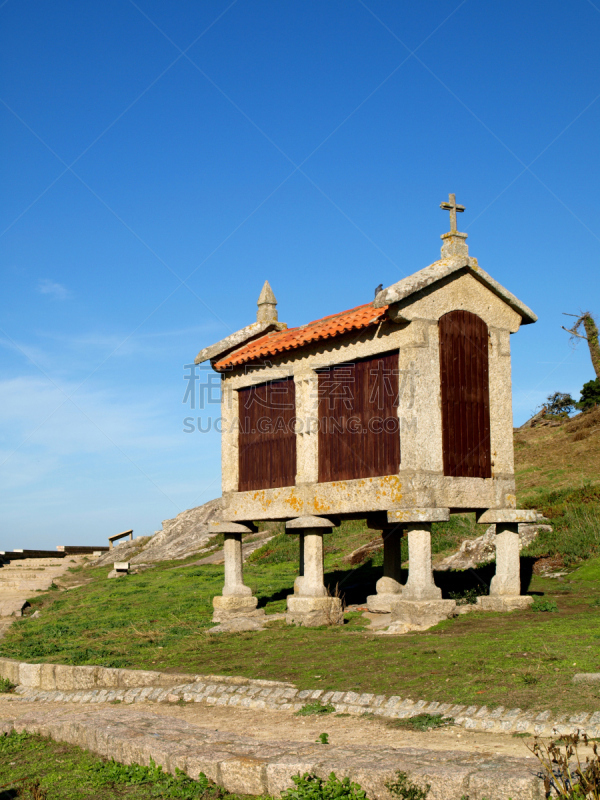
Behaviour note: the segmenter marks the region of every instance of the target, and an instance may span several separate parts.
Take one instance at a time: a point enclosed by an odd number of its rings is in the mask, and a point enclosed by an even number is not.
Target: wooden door
[[[294,430],[295,408],[295,386],[293,378],[289,378],[239,390],[239,418],[240,422],[239,443],[239,491],[259,490],[294,485],[296,474],[296,435]]]
[[[443,453],[444,475],[455,477],[491,478],[491,472],[488,348],[488,329],[486,323],[478,316],[470,312],[457,310],[442,316],[439,321]]]
[[[324,482],[398,474],[400,461],[400,437],[398,413],[398,351],[332,367],[319,372],[319,481]]]

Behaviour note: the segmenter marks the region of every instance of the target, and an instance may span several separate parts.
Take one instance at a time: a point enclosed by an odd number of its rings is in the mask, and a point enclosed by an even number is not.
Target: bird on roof
[[[375,296],[376,298],[377,294],[383,290],[383,284],[381,283],[376,287],[375,292]]]

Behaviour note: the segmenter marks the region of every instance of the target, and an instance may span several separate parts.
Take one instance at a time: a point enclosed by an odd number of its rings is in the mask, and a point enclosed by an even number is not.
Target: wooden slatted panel
[[[467,311],[457,310],[442,316],[439,322],[442,413],[443,459],[445,476],[491,478],[489,391],[488,342],[488,329],[486,323],[476,315]]]
[[[400,462],[400,438],[398,414],[398,353],[395,352],[329,368],[319,372],[319,482],[382,476],[398,473]]]
[[[296,438],[293,426],[295,415],[295,386],[293,378],[289,378],[243,389],[238,392],[240,428],[239,439],[239,491],[266,489],[294,485],[296,473]]]

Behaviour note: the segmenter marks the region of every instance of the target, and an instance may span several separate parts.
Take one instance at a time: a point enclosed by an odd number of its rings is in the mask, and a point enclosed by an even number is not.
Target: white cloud
[[[0,428],[0,473],[9,486],[33,485],[45,475],[60,468],[77,469],[89,459],[100,457],[106,461],[108,471],[112,460],[123,461],[129,459],[144,472],[146,461],[163,457],[178,446],[171,417],[180,410],[170,411],[158,398],[154,401],[148,399],[122,396],[117,393],[100,389],[77,390],[76,384],[64,383],[56,385],[42,378],[21,377],[0,382],[0,402],[3,412]]]
[[[67,288],[60,284],[48,279],[43,279],[38,282],[37,290],[39,293],[49,295],[58,300],[64,300],[68,299],[72,296],[71,293]]]

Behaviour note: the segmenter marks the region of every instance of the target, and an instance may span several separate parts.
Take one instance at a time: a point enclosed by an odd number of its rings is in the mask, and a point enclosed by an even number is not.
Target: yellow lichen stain
[[[252,500],[261,506],[262,509],[265,510],[269,508],[275,498],[269,497],[266,491],[260,490],[252,493]]]
[[[301,499],[296,494],[294,490],[292,490],[288,497],[286,497],[283,501],[286,505],[290,507],[294,512],[299,513],[301,512],[303,507],[303,503]]]
[[[400,503],[402,499],[402,484],[399,477],[396,475],[389,475],[379,479],[382,487],[385,492],[394,503]]]
[[[326,503],[322,501],[315,497],[312,502],[312,506],[314,511],[318,514],[322,513],[326,513],[330,511],[330,506]]]

